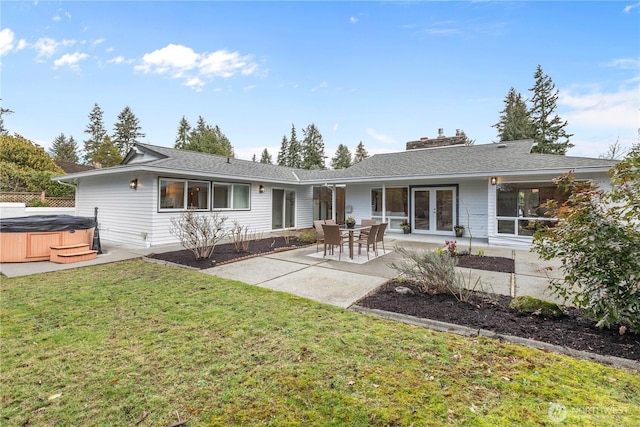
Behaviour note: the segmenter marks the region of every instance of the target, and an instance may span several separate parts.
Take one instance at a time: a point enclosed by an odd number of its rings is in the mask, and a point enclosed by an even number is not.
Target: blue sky
[[[193,126],[200,114],[210,125],[218,125],[233,144],[237,157],[247,159],[267,148],[275,160],[283,135],[289,136],[292,122],[301,138],[301,129],[314,122],[322,134],[329,158],[341,142],[353,150],[361,140],[370,154],[404,150],[407,141],[436,136],[440,127],[447,136],[462,128],[478,144],[496,141],[495,124],[510,86],[528,97],[538,63],[559,88],[558,114],[569,122],[568,131],[574,134],[571,155],[597,157],[618,139],[626,147],[637,141],[640,122],[640,1],[457,2],[239,2],[134,2],[2,1],[0,22],[1,105],[15,112],[5,118],[5,127],[47,148],[59,133],[74,137],[82,148],[88,116],[96,102],[103,109],[105,126],[111,134],[118,115],[126,105],[136,114],[146,135],[142,142],[172,147],[181,117],[185,116]]]

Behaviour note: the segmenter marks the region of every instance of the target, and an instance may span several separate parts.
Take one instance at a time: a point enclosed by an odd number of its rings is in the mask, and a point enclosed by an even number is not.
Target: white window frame
[[[251,210],[251,184],[245,183],[240,183],[218,182],[214,181],[211,186],[212,190],[211,195],[211,211],[247,211]],[[215,186],[225,186],[228,190],[227,207],[214,207],[215,199]],[[240,187],[240,186],[248,188],[247,195],[248,199],[246,208],[235,208],[236,187]]]

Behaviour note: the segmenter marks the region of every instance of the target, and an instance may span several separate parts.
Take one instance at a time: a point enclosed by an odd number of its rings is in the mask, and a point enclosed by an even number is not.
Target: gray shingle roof
[[[493,144],[417,149],[393,153],[377,154],[347,169],[335,170],[304,170],[208,154],[139,143],[135,146],[142,152],[148,154],[137,158],[134,152],[128,154],[123,166],[63,176],[65,180],[94,173],[116,173],[139,167],[144,167],[160,173],[174,174],[178,173],[206,177],[214,177],[285,183],[338,183],[342,181],[372,181],[381,179],[428,178],[459,176],[505,176],[529,172],[533,173],[575,170],[608,170],[616,161],[589,158],[529,153],[534,143],[526,140]]]

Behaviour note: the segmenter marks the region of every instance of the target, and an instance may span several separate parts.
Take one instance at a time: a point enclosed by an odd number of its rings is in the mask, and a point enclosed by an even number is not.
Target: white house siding
[[[151,175],[138,174],[134,177],[127,174],[116,174],[107,176],[97,176],[82,178],[76,190],[76,216],[94,216],[94,207],[98,207],[98,222],[101,240],[122,243],[133,246],[145,247],[145,233],[151,234],[151,212],[150,207],[154,201],[154,182]],[[133,178],[138,178],[138,187],[135,191],[129,187],[129,183]]]
[[[469,229],[473,238],[488,238],[488,195],[487,186],[488,180],[461,182],[458,189],[458,202],[459,220],[458,224],[465,227],[465,237],[469,235]]]
[[[300,229],[313,227],[313,186],[307,185],[302,185],[295,188],[296,194],[296,228]]]

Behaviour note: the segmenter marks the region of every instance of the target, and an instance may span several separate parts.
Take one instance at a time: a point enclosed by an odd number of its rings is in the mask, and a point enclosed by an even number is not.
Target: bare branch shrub
[[[218,212],[211,214],[197,215],[193,209],[189,209],[177,217],[171,217],[170,233],[178,239],[183,247],[192,251],[197,259],[208,259],[212,254],[216,244],[226,236],[227,232],[224,228],[224,224],[227,219],[225,216],[220,216]]]
[[[396,270],[404,276],[415,281],[420,291],[426,293],[438,293],[451,292],[455,289],[456,279],[456,271],[457,259],[448,255],[448,252],[444,255],[434,251],[424,251],[408,249],[396,246],[395,250],[404,257],[402,261],[392,263],[388,266]]]
[[[235,219],[231,228],[230,233],[231,239],[236,253],[244,252],[248,252],[249,248],[250,241],[253,239],[249,232],[249,226],[243,226]]]

